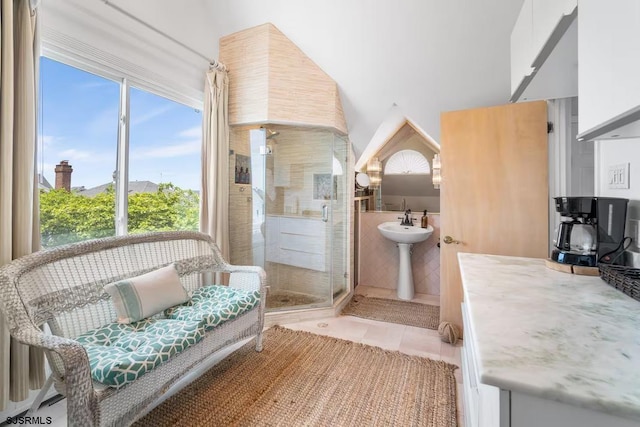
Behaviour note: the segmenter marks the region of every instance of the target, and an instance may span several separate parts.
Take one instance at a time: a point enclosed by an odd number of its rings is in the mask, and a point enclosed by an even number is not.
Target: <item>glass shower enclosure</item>
[[[234,151],[235,157],[231,194],[242,193],[237,203],[230,202],[231,241],[232,263],[258,265],[265,269],[270,288],[267,303],[267,311],[331,307],[336,299],[348,292],[349,240],[348,182],[347,165],[349,151],[347,139],[329,129],[276,125],[265,125],[261,127],[231,129],[231,145],[239,151],[246,140],[246,156]],[[233,217],[250,208],[244,219],[248,226],[243,230],[234,230]]]

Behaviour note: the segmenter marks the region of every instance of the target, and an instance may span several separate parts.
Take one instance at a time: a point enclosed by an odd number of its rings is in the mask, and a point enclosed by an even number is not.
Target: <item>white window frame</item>
[[[178,92],[166,87],[161,79],[145,79],[144,73],[135,75],[127,71],[127,64],[129,68],[136,67],[119,59],[120,64],[118,64],[117,58],[105,53],[100,53],[88,45],[73,46],[74,49],[48,41],[43,38],[41,56],[118,83],[120,88],[118,131],[116,161],[114,174],[116,195],[115,220],[115,235],[128,235],[128,201],[130,102],[130,91],[131,85],[150,93],[193,108],[202,112],[203,106],[202,101],[187,95],[182,95]],[[116,62],[110,66],[96,60],[95,56],[102,58],[111,56]]]
[[[116,184],[115,223],[116,235],[128,235],[128,188],[129,178],[129,130],[130,108],[130,90],[128,81],[125,77],[121,82],[118,128],[117,155],[116,168]]]

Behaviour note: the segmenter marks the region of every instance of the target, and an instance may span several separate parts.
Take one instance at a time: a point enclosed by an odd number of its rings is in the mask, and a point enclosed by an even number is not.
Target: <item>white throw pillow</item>
[[[180,281],[178,274],[173,264],[135,277],[106,285],[105,289],[112,298],[118,317],[118,323],[131,323],[149,317],[175,305],[181,304],[189,300],[188,294]]]

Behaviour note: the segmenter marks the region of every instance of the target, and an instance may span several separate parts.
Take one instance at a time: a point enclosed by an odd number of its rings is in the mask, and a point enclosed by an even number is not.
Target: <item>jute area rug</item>
[[[456,426],[456,385],[454,375],[455,366],[444,362],[406,355],[356,343],[275,326],[265,332],[263,352],[257,354],[252,341],[222,361],[189,386],[163,403],[137,422],[136,426],[248,426],[426,426],[441,427]]]
[[[348,315],[375,320],[437,330],[439,323],[439,307],[431,305],[411,302],[369,297],[361,295],[355,295],[342,312],[343,315]]]

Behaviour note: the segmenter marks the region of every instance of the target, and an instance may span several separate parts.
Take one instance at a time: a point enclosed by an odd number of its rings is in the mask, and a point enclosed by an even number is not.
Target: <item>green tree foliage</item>
[[[40,215],[42,247],[50,247],[73,242],[115,235],[115,192],[112,185],[106,191],[93,197],[89,197],[60,189],[40,192]],[[192,190],[183,190],[169,183],[160,185],[155,193],[136,193],[128,196],[128,229],[130,234],[152,231],[185,230],[197,230],[199,225],[199,194]]]

